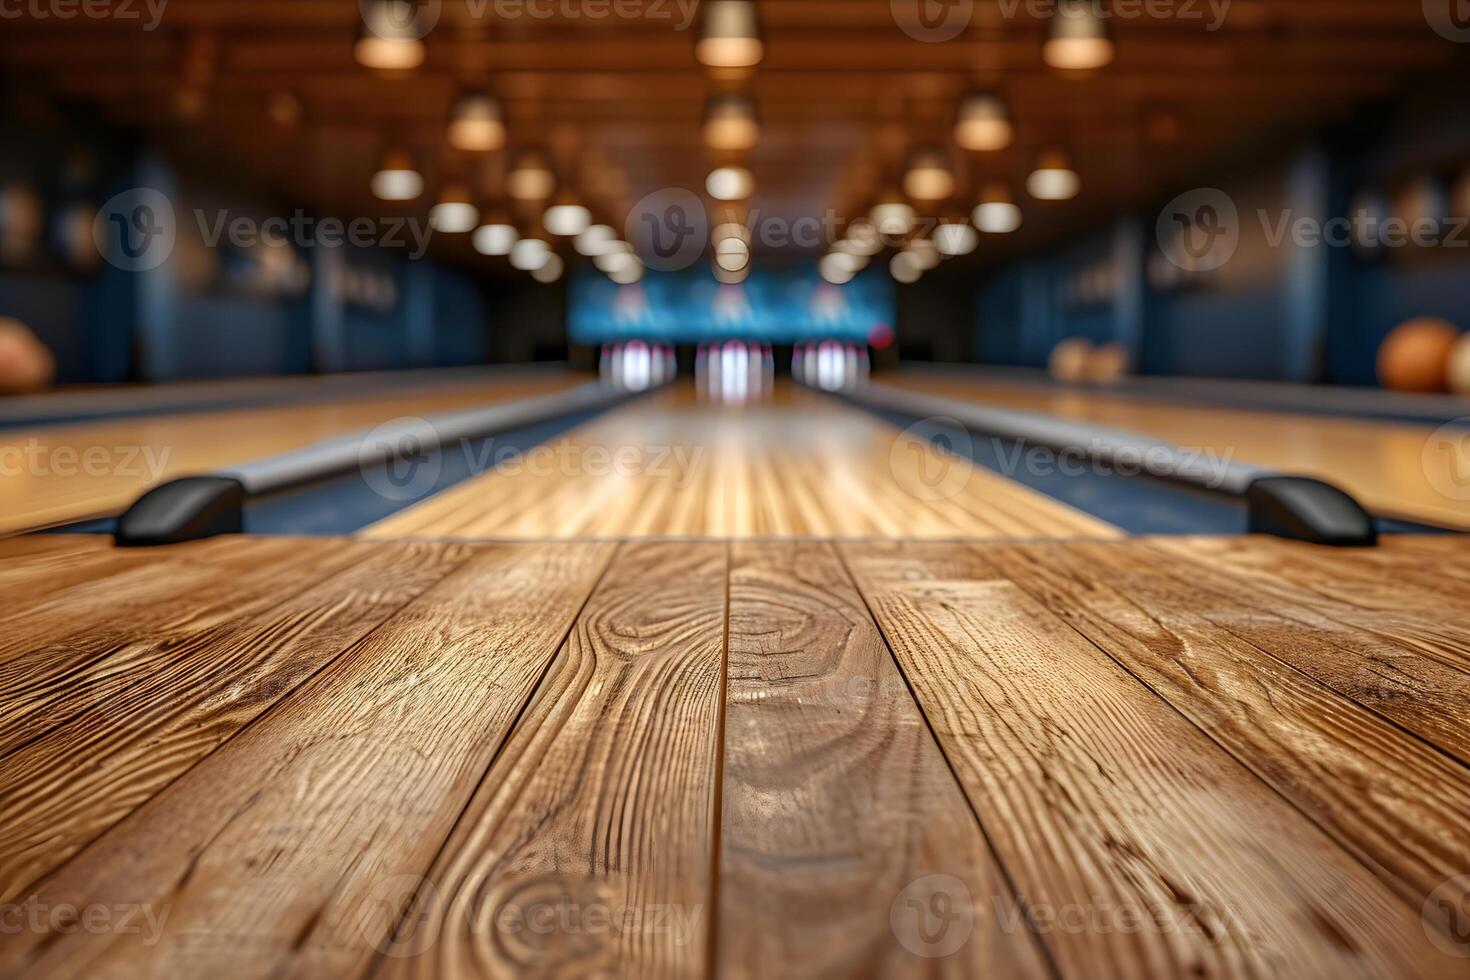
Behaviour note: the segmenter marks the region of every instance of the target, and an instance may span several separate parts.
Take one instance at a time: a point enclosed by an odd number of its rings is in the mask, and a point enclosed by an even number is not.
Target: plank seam
[[[63,870],[86,853],[94,844],[119,828],[143,807],[167,792],[178,782],[207,760],[268,717],[282,704],[295,696],[346,655],[366,642],[410,605],[431,589],[457,571],[474,556],[468,555],[448,565],[443,576],[420,593],[410,598],[396,608],[355,642],[345,647],[280,696],[253,718],[228,736],[212,749],[158,788],[155,792],[106,829],[84,842],[65,860],[51,868],[27,884],[20,893],[33,891],[41,882]],[[350,563],[343,568],[352,568],[354,563]]]
[[[390,942],[398,938],[408,916],[415,906],[431,874],[469,809],[477,798],[531,705],[535,703],[577,624],[623,548],[621,543],[609,551],[609,555],[589,586],[574,614],[568,618],[567,625],[553,647],[538,675],[495,748],[471,791],[467,795],[457,815],[419,877],[419,881],[398,912],[388,936]],[[378,949],[358,976],[365,978],[375,975],[384,968],[385,953]]]
[[[887,653],[904,684],[927,730],[929,737],[943,759],[955,786],[972,816],[1007,890],[1024,918],[1027,930],[1048,972],[1059,980],[1064,976],[1051,948],[1036,923],[1031,909],[1017,887],[1015,881],[994,844],[943,742],[938,736],[923,702],[918,696],[906,670],[894,651],[894,646],[880,618],[876,616],[863,585],[850,567],[844,545],[830,540],[826,545],[835,552],[839,562],[878,632]]]

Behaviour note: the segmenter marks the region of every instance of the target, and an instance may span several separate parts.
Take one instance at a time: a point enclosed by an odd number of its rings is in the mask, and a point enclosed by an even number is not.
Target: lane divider
[[[1372,516],[1349,494],[1332,484],[1314,478],[1283,474],[1264,466],[1189,452],[1170,442],[1139,433],[1032,412],[990,406],[943,397],[899,390],[877,383],[834,394],[867,409],[912,417],[948,419],[974,434],[1044,447],[1058,453],[1070,453],[1124,470],[1120,463],[1149,475],[1244,499],[1248,516],[1248,532],[1335,546],[1371,546],[1378,542]]]
[[[567,391],[437,414],[422,418],[408,418],[326,439],[297,450],[267,457],[212,473],[175,479],[149,489],[118,518],[114,541],[119,546],[156,546],[243,531],[244,507],[253,498],[356,470],[364,470],[441,452],[444,447],[465,440],[479,439],[573,415],[610,408],[643,394],[591,381]]]

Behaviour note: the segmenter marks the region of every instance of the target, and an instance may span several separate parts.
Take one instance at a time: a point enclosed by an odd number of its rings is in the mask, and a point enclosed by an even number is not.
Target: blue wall
[[[96,260],[91,266],[67,260],[48,236],[25,256],[0,253],[0,315],[20,318],[56,354],[59,382],[158,381],[226,376],[390,369],[482,363],[491,353],[485,295],[476,280],[430,260],[411,257],[409,248],[289,246],[300,275],[286,284],[262,277],[260,251],[207,240],[220,215],[260,220],[296,213],[219,185],[215,176],[180,174],[166,157],[93,123],[63,130],[54,119],[35,126],[9,120],[0,123],[0,195],[20,186],[38,194],[44,219],[52,222],[62,205],[79,202],[95,209],[118,192],[131,187],[156,187],[173,204],[177,243],[168,260],[154,270],[130,272]],[[9,216],[0,197],[0,233]],[[360,285],[365,276],[374,284],[365,299]],[[86,165],[68,165],[80,155]]]
[[[1413,316],[1438,316],[1470,328],[1470,228],[1459,236],[1459,247],[1403,247],[1367,252],[1349,247],[1271,242],[1283,216],[1322,223],[1351,212],[1362,190],[1379,188],[1390,202],[1402,185],[1428,177],[1445,191],[1451,217],[1470,210],[1470,175],[1459,202],[1447,193],[1454,181],[1470,172],[1470,108],[1451,104],[1396,109],[1369,132],[1323,133],[1254,173],[1218,183],[1237,207],[1240,242],[1231,260],[1218,270],[1181,275],[1168,267],[1155,239],[1155,221],[1163,205],[1122,215],[1084,238],[1008,264],[989,278],[975,300],[974,357],[988,363],[1041,367],[1055,343],[1072,336],[1122,343],[1132,351],[1142,373],[1374,384],[1376,351],[1391,327]]]

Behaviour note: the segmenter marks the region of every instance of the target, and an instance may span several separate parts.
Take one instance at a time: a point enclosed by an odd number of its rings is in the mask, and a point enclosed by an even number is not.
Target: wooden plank
[[[168,917],[161,936],[75,929],[48,920],[0,945],[0,974],[238,977],[274,975],[292,970],[315,976],[359,973],[396,919],[401,905],[397,885],[424,873],[550,661],[609,557],[609,546],[575,544],[491,545],[330,664],[308,684],[226,743],[33,888],[26,901],[44,907],[109,908],[121,904]]]
[[[647,542],[625,544],[583,612],[540,689],[420,888],[396,947],[379,962],[378,976],[578,975],[697,976],[706,964],[717,811],[727,547],[720,543]]]
[[[510,538],[663,536],[726,537],[960,537],[1120,537],[1118,529],[963,458],[945,453],[877,418],[825,396],[786,385],[777,388],[772,401],[734,409],[697,401],[691,386],[680,386],[617,409],[532,452],[531,460],[476,477],[369,527],[368,536],[458,536]]]
[[[1379,551],[1366,550],[1319,555],[1316,547],[1267,539],[1189,539],[1158,539],[1148,546],[1160,568],[1180,569],[1176,575],[1214,594],[1212,618],[1231,632],[1470,765],[1470,628],[1458,625],[1470,610],[1470,604],[1406,581],[1412,569],[1382,563]]]
[[[150,486],[177,476],[205,472],[301,447],[324,438],[371,427],[399,416],[418,416],[566,389],[587,378],[557,375],[473,385],[453,390],[403,392],[318,403],[197,413],[182,412],[129,419],[11,429],[0,433],[0,455],[29,461],[0,483],[0,534],[120,513]]]
[[[1235,579],[1244,578],[1270,602],[1290,606],[1301,619],[1321,628],[1340,622],[1378,639],[1431,657],[1455,671],[1470,674],[1470,586],[1455,570],[1460,559],[1411,555],[1392,548],[1357,551],[1345,555],[1338,549],[1302,545],[1268,538],[1238,539],[1224,538],[1159,543],[1176,554],[1192,552],[1197,558],[1227,567]]]
[[[758,978],[770,975],[774,965],[792,976],[825,977],[933,975],[1007,977],[1048,975],[1043,959],[1015,901],[963,795],[838,557],[827,542],[734,544],[731,574],[717,965],[721,976]],[[925,889],[965,918],[950,930],[919,932]]]
[[[1175,560],[1140,541],[1100,549],[1081,543],[980,547],[975,552],[1000,575],[1016,583],[1130,671],[1313,820],[1409,902],[1416,905],[1470,865],[1470,770],[1312,677],[1358,672],[1353,688],[1368,687],[1374,663],[1319,638],[1314,629],[1277,617],[1244,597],[1223,595],[1191,584],[1200,578],[1197,562]],[[1428,710],[1409,690],[1394,699],[1379,697],[1376,702],[1401,701],[1405,709],[1391,711],[1411,723]],[[1449,927],[1438,907],[1424,911]],[[1344,554],[1338,565],[1353,563],[1354,555]]]
[[[76,586],[37,606],[0,643],[0,756],[5,754],[174,661],[182,647],[190,648],[230,623],[242,624],[367,554],[345,539],[327,539],[307,545],[296,539],[237,539],[225,551],[216,543],[209,559],[198,562],[160,552],[160,559],[103,580]]]
[[[1434,950],[1417,913],[1290,805],[1155,695],[1014,583],[999,577],[964,545],[852,543],[841,547],[1019,894],[1065,976],[1257,975],[1398,977],[1460,975],[1464,964]]]
[[[1101,392],[943,376],[927,374],[893,374],[882,379],[886,386],[1040,412],[1146,433],[1195,450],[1209,449],[1222,456],[1332,481],[1345,488],[1372,511],[1470,531],[1470,503],[1454,500],[1437,490],[1436,484],[1453,485],[1449,469],[1455,463],[1448,452],[1435,463],[1426,463],[1425,446],[1435,431],[1434,425],[1282,412],[1222,408],[1139,397],[1120,392]],[[1426,467],[1440,465],[1442,473]]]
[[[304,682],[309,677],[451,571],[469,555],[463,544],[353,543],[343,557],[356,563],[318,583],[304,580],[295,585],[296,593],[272,608],[212,627],[182,642],[168,641],[166,659],[126,688],[101,697],[97,685],[78,686],[72,718],[0,760],[0,902],[12,900],[45,872],[59,865]],[[322,550],[326,541],[300,540],[293,544],[300,551]]]

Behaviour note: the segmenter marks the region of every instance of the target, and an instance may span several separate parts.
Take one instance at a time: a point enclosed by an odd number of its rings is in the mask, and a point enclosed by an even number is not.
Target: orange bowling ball
[[[1051,351],[1048,362],[1049,375],[1057,382],[1068,383],[1080,382],[1086,379],[1088,363],[1092,355],[1093,346],[1088,339],[1074,337],[1059,342]]]
[[[1465,333],[1456,341],[1449,358],[1446,373],[1446,382],[1452,392],[1462,395],[1470,395],[1470,333]]]
[[[1116,384],[1123,380],[1129,373],[1130,356],[1126,348],[1116,343],[1107,343],[1098,346],[1091,353],[1086,366],[1086,375],[1088,380],[1096,384],[1109,385]]]
[[[1446,374],[1452,351],[1459,337],[1459,331],[1445,320],[1425,317],[1408,320],[1394,328],[1380,347],[1377,362],[1378,377],[1383,386],[1392,390],[1408,392],[1441,392],[1446,387]]]
[[[52,354],[19,320],[0,316],[0,395],[33,393],[49,386],[54,376],[55,364]]]

